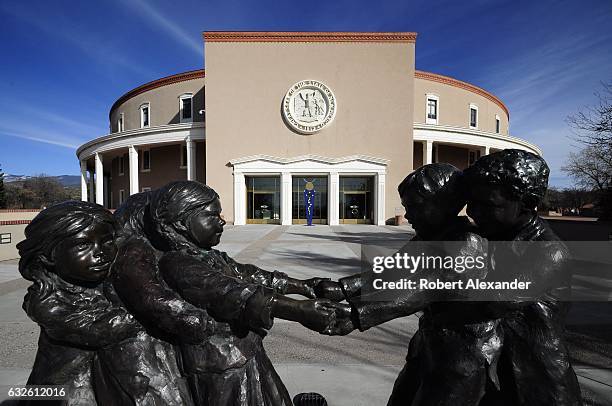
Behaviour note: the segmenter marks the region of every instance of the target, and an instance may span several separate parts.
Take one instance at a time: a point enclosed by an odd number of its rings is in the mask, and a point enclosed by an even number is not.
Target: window
[[[184,94],[179,97],[179,101],[180,103],[179,107],[180,111],[180,122],[193,122],[193,111],[192,98],[192,94]]]
[[[500,133],[500,120],[499,116],[496,115],[495,120],[495,131],[496,133]]]
[[[187,166],[187,149],[186,145],[182,145],[181,147],[180,164],[180,168],[185,169]]]
[[[470,166],[474,164],[476,160],[478,160],[481,156],[481,151],[479,150],[469,150],[468,153],[468,166]]]
[[[117,132],[123,132],[124,130],[124,113],[120,113],[117,123]]]
[[[10,244],[12,240],[11,237],[11,233],[3,233],[1,234],[0,235],[0,244]]]
[[[119,192],[119,205],[123,204],[125,200],[125,191],[122,189],[120,189]]]
[[[470,128],[477,128],[478,126],[478,108],[475,104],[470,104],[470,116],[469,118]]]
[[[142,157],[141,162],[141,171],[150,171],[151,167],[151,159],[150,150],[146,149],[148,150],[143,150],[141,154]]]
[[[426,114],[426,124],[438,124],[438,111],[439,97],[435,95],[429,94],[427,95]]]
[[[146,104],[141,105],[140,110],[141,124],[141,128],[144,128],[149,127],[150,123],[150,108],[149,103],[144,103]]]
[[[118,171],[119,176],[123,176],[125,171],[125,160],[124,156],[120,156],[119,159],[119,167]]]
[[[151,187],[143,187],[141,191],[143,192],[147,192],[151,191]]]

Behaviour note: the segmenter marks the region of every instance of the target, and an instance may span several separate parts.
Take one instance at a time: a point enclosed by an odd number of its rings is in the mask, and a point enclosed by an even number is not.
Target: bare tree
[[[570,153],[566,164],[562,169],[571,175],[577,182],[580,186],[601,191],[604,191],[612,186],[612,162],[610,162],[610,156],[594,146],[589,146],[576,153]]]
[[[568,117],[567,121],[574,131],[576,141],[585,148],[575,153],[570,153],[567,163],[562,169],[575,179],[579,185],[597,191],[598,197],[598,205],[601,211],[601,219],[612,219],[612,83],[602,83],[603,90],[596,93],[599,102],[594,106],[587,107],[573,116]]]
[[[602,83],[602,90],[594,94],[598,99],[597,105],[588,107],[567,119],[570,126],[574,129],[580,143],[588,146],[603,147],[609,150],[612,146],[612,82],[608,83]]]

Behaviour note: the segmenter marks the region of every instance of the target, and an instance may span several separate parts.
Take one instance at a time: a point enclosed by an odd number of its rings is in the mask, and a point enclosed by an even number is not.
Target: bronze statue
[[[467,213],[474,219],[482,234],[492,242],[490,252],[493,274],[515,273],[517,277],[533,282],[538,297],[528,297],[524,300],[514,297],[512,301],[491,303],[489,310],[502,316],[501,326],[504,334],[504,341],[499,368],[501,391],[488,393],[485,402],[491,405],[582,405],[579,386],[562,339],[570,295],[570,274],[568,269],[569,253],[567,248],[547,225],[537,215],[536,207],[540,204],[547,188],[549,169],[546,163],[541,157],[522,150],[503,150],[480,158],[474,165],[466,170],[468,189]]]
[[[321,282],[316,291],[322,297],[348,300],[353,310],[350,321],[337,320],[329,333],[334,334],[344,334],[356,327],[362,331],[390,320],[423,311],[418,330],[410,341],[405,366],[396,380],[388,405],[478,405],[484,395],[487,382],[497,386],[496,365],[502,340],[498,321],[477,310],[480,304],[461,301],[445,302],[452,294],[442,295],[438,291],[415,289],[403,292],[394,300],[379,299],[385,292],[364,292],[364,285],[371,277],[367,274],[358,274],[332,282]],[[457,216],[465,203],[465,192],[461,171],[449,164],[437,163],[421,167],[406,177],[397,189],[406,212],[405,216],[416,231],[415,237],[401,251],[415,254],[422,249],[438,249],[441,245],[423,246],[420,241],[456,241],[452,248],[458,254],[469,256],[481,255],[484,251],[482,238],[476,234],[466,217]],[[442,273],[436,270],[418,272],[409,277],[415,280],[426,278],[431,280],[458,277],[455,273]],[[475,275],[467,273],[460,277],[467,278]],[[477,276],[486,277],[486,271]],[[438,252],[443,256],[449,252]]]
[[[206,327],[206,337],[199,343],[179,342],[183,371],[189,381],[194,401],[199,405],[291,405],[290,397],[265,353],[262,340],[275,317],[296,321],[316,331],[322,331],[330,325],[338,312],[348,312],[344,306],[320,299],[300,301],[288,298],[284,294],[300,294],[307,297],[314,297],[314,288],[322,279],[316,278],[303,281],[292,278],[281,272],[268,272],[253,265],[237,263],[224,253],[213,249],[219,242],[225,222],[220,216],[221,208],[218,196],[211,188],[196,182],[180,181],[171,183],[153,193],[144,210],[132,210],[136,220],[129,220],[122,209],[117,214],[130,229],[139,228],[143,217],[144,231],[140,237],[132,237],[123,243],[117,263],[114,282],[118,292],[126,295],[125,299],[139,318],[152,317],[162,329],[166,329],[159,319],[165,317],[156,300],[150,300],[150,292],[129,293],[134,290],[121,288],[134,284],[129,281],[137,268],[136,274],[149,275],[150,286],[168,287],[186,301],[205,311],[209,317]]]
[[[444,304],[443,296],[433,297],[417,290],[409,293],[401,300],[393,302],[364,302],[358,300],[365,277],[361,275],[347,278],[338,283],[322,282],[318,290],[321,296],[337,298],[340,291],[352,303],[353,313],[350,321],[337,320],[330,333],[343,335],[354,327],[363,328],[388,319],[410,313],[429,303],[420,322],[420,330],[411,340],[406,366],[396,382],[389,404],[536,405],[582,405],[580,390],[561,337],[570,293],[570,275],[567,268],[569,256],[567,248],[537,215],[536,209],[546,190],[549,170],[544,160],[536,155],[520,150],[505,150],[483,157],[467,170],[465,186],[468,192],[468,213],[476,222],[479,233],[488,238],[489,266],[486,277],[493,279],[514,276],[535,286],[523,296],[498,294],[490,296],[491,301]],[[418,234],[421,230],[429,232],[428,238],[439,238],[426,221],[428,211],[411,192],[403,202]],[[420,219],[413,218],[410,205],[414,205]],[[460,220],[448,218],[438,224],[451,224]],[[453,239],[452,232],[443,239]]]
[[[19,268],[23,277],[34,282],[29,288],[23,306],[28,316],[41,326],[37,356],[27,384],[35,385],[64,385],[68,387],[69,401],[47,401],[43,404],[80,405],[122,405],[126,404],[177,405],[191,404],[191,397],[185,381],[181,375],[171,347],[148,335],[143,328],[125,308],[115,295],[107,278],[117,251],[115,243],[116,226],[111,214],[100,206],[91,203],[71,201],[53,206],[41,212],[26,229],[26,239],[18,245],[21,257]],[[37,404],[26,400],[25,404]]]

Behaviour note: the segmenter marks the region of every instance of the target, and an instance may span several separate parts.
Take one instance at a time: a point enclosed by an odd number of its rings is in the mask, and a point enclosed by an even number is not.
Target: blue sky
[[[505,0],[435,1],[369,1],[347,0],[294,2],[286,1],[157,1],[135,0],[79,1],[21,1],[1,0],[0,6],[0,163],[5,173],[30,175],[44,173],[55,175],[80,173],[74,150],[78,145],[108,132],[108,111],[113,102],[127,90],[159,77],[204,67],[201,31],[214,30],[294,31],[415,31],[419,33],[416,49],[416,69],[448,75],[481,86],[501,98],[510,110],[511,134],[539,145],[551,167],[551,185],[568,187],[571,183],[560,170],[569,152],[577,149],[564,118],[596,100],[593,95],[603,81],[612,81],[612,0],[540,1]]]

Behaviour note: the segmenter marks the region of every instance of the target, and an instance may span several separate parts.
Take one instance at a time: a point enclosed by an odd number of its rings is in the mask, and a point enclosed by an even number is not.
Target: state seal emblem
[[[330,123],[334,119],[336,112],[336,102],[335,97],[330,88],[321,82],[314,80],[303,80],[291,86],[284,98],[282,110],[285,121],[291,128],[300,133],[305,134],[312,134],[318,132]]]

